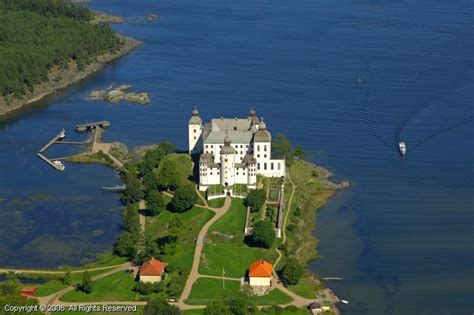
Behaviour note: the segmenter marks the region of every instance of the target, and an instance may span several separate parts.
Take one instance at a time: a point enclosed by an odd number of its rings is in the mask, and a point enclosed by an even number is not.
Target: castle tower
[[[227,135],[224,141],[224,146],[220,149],[221,165],[221,184],[224,186],[233,186],[235,183],[235,157],[236,151],[231,145],[231,140]]]
[[[196,107],[194,107],[192,114],[192,116],[189,121],[188,125],[189,149],[189,154],[198,153],[200,153],[201,149],[198,144],[201,138],[202,130],[202,120],[199,115],[199,113]]]
[[[268,160],[271,158],[271,141],[272,141],[270,132],[267,130],[266,125],[262,118],[260,121],[258,131],[254,135],[254,156],[256,157],[257,161]]]

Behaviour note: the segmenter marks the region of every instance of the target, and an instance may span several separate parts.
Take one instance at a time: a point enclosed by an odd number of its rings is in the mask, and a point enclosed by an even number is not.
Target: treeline
[[[89,21],[92,13],[86,8],[76,6],[65,0],[0,0],[0,95],[17,98],[32,90],[34,85],[48,80],[49,70],[55,66],[65,69],[71,61],[75,62],[78,68],[82,69],[87,65],[96,60],[96,57],[107,52],[114,51],[120,47],[121,41],[107,24],[92,25]]]

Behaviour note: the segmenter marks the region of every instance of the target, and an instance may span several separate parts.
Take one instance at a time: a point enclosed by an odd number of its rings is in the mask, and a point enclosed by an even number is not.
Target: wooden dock
[[[54,144],[60,141],[57,140],[61,138],[62,132],[61,132],[57,135],[50,141],[37,152],[42,153],[44,152],[50,147]]]
[[[84,132],[88,130],[95,129],[98,127],[103,128],[101,129],[107,128],[112,124],[108,121],[104,121],[106,120],[102,121],[88,123],[77,125],[75,127],[75,131],[78,132]]]
[[[49,159],[40,153],[37,153],[37,156],[51,166],[55,169],[59,171],[64,171],[64,169],[60,169],[60,168],[51,162],[53,161]]]
[[[102,187],[102,190],[106,192],[121,192],[125,190],[126,186],[124,185],[115,185],[117,186],[107,187]]]

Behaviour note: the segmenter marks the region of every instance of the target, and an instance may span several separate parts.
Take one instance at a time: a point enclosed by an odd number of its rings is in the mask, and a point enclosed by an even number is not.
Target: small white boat
[[[349,305],[349,301],[345,300],[341,300],[342,303],[347,305],[348,303]]]
[[[65,138],[66,134],[65,129],[62,129],[62,130],[59,135],[58,138],[59,140],[63,140]]]
[[[63,171],[65,170],[65,166],[64,165],[61,161],[57,160],[53,160],[55,161],[52,161],[52,163],[56,169],[61,170],[59,171]]]
[[[404,141],[400,141],[398,145],[399,145],[399,151],[402,156],[404,156],[406,153],[407,149],[406,145]]]

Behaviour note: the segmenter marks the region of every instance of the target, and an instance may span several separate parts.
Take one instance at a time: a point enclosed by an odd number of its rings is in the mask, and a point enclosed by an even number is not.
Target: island
[[[78,268],[64,266],[56,270],[24,270],[0,269],[10,280],[0,284],[0,292],[11,292],[4,300],[11,305],[19,305],[18,294],[31,298],[20,300],[23,304],[52,306],[54,314],[72,312],[102,314],[116,306],[125,314],[306,314],[310,313],[339,314],[335,305],[339,300],[330,289],[323,286],[321,277],[310,272],[306,265],[317,256],[317,242],[312,234],[315,224],[315,213],[339,190],[349,186],[348,182],[334,183],[329,179],[332,175],[328,170],[305,161],[304,148],[294,148],[284,134],[273,136],[263,119],[257,117],[255,109],[250,110],[248,118],[216,118],[204,124],[196,107],[192,113],[188,126],[189,145],[185,152],[177,150],[173,144],[167,142],[129,150],[121,142],[105,143],[101,141],[102,128],[98,125],[90,129],[94,133],[84,152],[66,159],[70,162],[87,163],[102,163],[117,170],[125,185],[120,188],[123,207],[123,230],[119,235],[112,251],[101,255],[96,263]],[[24,278],[41,279],[37,285],[21,285]],[[97,309],[87,309],[92,303]]]
[[[51,0],[26,0],[22,1],[0,1],[0,19],[2,23],[0,30],[0,37],[2,41],[2,48],[0,52],[0,116],[9,113],[26,105],[40,100],[50,94],[79,81],[96,72],[112,61],[128,53],[139,46],[141,42],[131,38],[114,33],[106,22],[121,22],[123,19],[92,11],[87,8],[66,0],[55,1]]]

